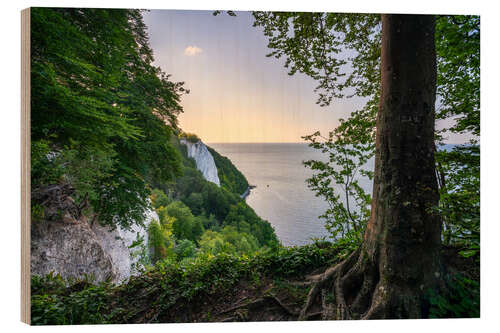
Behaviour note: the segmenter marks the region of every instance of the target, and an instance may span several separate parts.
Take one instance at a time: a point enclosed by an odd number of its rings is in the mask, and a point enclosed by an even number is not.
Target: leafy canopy
[[[308,181],[308,186],[329,203],[329,208],[322,216],[332,237],[342,236],[359,243],[369,216],[370,196],[359,187],[356,176],[371,177],[371,172],[365,163],[374,155],[375,125],[380,88],[380,55],[381,31],[380,16],[371,14],[280,12],[254,12],[254,26],[262,29],[268,39],[269,57],[284,58],[284,65],[290,75],[300,72],[312,78],[317,82],[318,104],[328,108],[336,98],[357,96],[366,98],[362,108],[351,113],[349,119],[340,119],[340,125],[325,136],[318,132],[303,137],[313,147],[327,154],[326,161],[306,161],[305,165],[317,172]],[[478,16],[436,16],[436,44],[438,76],[436,116],[437,120],[454,119],[454,124],[443,129],[440,134],[448,131],[479,136],[480,126],[479,108],[480,40],[480,20]],[[436,158],[442,180],[448,179],[448,187],[441,181],[441,200],[439,208],[449,234],[445,240],[463,239],[467,233],[467,244],[477,249],[479,242],[479,149],[474,138],[468,147],[459,147],[452,151],[440,151]],[[438,134],[436,144],[442,143],[443,136]]]
[[[153,56],[140,10],[56,8],[33,8],[31,12],[32,32],[31,48],[32,120],[32,184],[34,188],[61,182],[69,182],[75,187],[78,201],[88,196],[94,218],[105,224],[127,227],[133,223],[141,223],[145,210],[148,206],[149,183],[167,181],[181,173],[180,156],[169,142],[172,133],[177,130],[177,115],[183,111],[179,103],[181,94],[185,91],[181,84],[169,81],[169,77],[158,67],[152,66]]]

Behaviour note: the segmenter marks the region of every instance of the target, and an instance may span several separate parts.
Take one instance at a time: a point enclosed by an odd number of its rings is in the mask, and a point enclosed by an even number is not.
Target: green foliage
[[[181,240],[180,240],[174,249],[178,261],[185,260],[183,259],[195,257],[196,253],[196,244],[192,241],[185,239]]]
[[[231,226],[226,226],[219,232],[215,232],[211,230],[207,230],[202,236],[199,243],[201,251],[207,253],[214,255],[221,253],[225,253],[239,255],[245,254],[247,255],[259,250],[259,244],[256,238],[249,234],[237,231],[235,227]]]
[[[199,215],[203,213],[205,209],[204,204],[204,199],[202,194],[201,193],[193,192],[186,198],[183,201],[191,210],[194,215]]]
[[[160,261],[151,269],[141,276],[132,277],[126,284],[120,286],[83,284],[78,281],[69,283],[51,275],[43,278],[32,277],[32,302],[33,325],[42,324],[129,323],[135,315],[142,311],[156,311],[159,316],[174,311],[188,311],[192,303],[201,302],[207,297],[230,291],[240,281],[245,280],[252,281],[261,280],[265,277],[276,279],[294,278],[339,261],[339,255],[343,249],[337,245],[323,242],[300,247],[281,248],[277,251],[258,251],[253,254],[240,256],[224,253],[215,256],[208,253],[180,261]],[[73,313],[75,304],[84,304],[94,302],[95,306],[87,306],[85,313]]]
[[[201,236],[204,232],[205,231],[203,223],[203,220],[198,219],[194,218],[193,220],[193,224],[191,230],[192,241],[198,241],[201,237]]]
[[[334,98],[358,96],[368,98],[364,108],[352,113],[347,120],[341,119],[338,127],[325,136],[318,132],[302,137],[314,148],[328,155],[325,159],[305,161],[304,165],[315,172],[313,176],[307,180],[308,186],[328,203],[329,207],[320,218],[325,219],[325,226],[333,239],[342,239],[348,243],[357,244],[361,242],[365,227],[369,218],[371,198],[359,185],[359,177],[372,178],[373,172],[367,168],[366,163],[374,155],[375,129],[375,116],[378,109],[378,98],[380,83],[380,44],[381,32],[379,15],[363,14],[307,13],[284,13],[254,12],[255,21],[254,26],[263,27],[264,33],[268,38],[268,47],[273,51],[267,56],[285,57],[285,65],[290,75],[300,72],[309,76],[319,83],[315,90],[318,94],[318,104],[325,107],[330,105]],[[347,52],[351,53],[349,57],[345,56]]]
[[[52,163],[56,156],[55,154],[51,153],[50,142],[47,140],[32,140],[31,145],[31,183],[33,187],[36,187],[40,184],[48,184],[60,181],[63,174],[62,166],[61,163]]]
[[[109,309],[109,296],[112,285],[106,282],[95,285],[85,280],[73,281],[64,281],[59,275],[55,276],[51,274],[44,277],[33,276],[31,282],[32,287],[31,292],[31,319],[33,325],[64,325],[87,324],[97,324],[110,323],[111,313],[103,313],[104,309]]]
[[[455,122],[451,127],[445,128],[442,132],[447,130],[458,133],[470,133],[480,136],[480,17],[473,15],[457,15],[455,16],[438,16],[436,23],[436,44],[438,75],[438,87],[437,92],[440,100],[436,115],[438,119],[454,118]]]
[[[179,134],[179,138],[184,139],[192,143],[196,143],[200,141],[199,137],[196,134],[192,133],[182,132]]]
[[[189,231],[180,229],[189,229],[191,222],[190,218],[185,219],[187,223],[179,224],[176,233],[176,239],[190,239],[194,241],[198,239],[202,234],[195,230],[200,230],[202,225],[204,231],[208,229],[218,232],[223,227],[229,225],[235,227],[238,232],[244,232],[256,238],[261,246],[276,247],[279,243],[272,227],[268,222],[261,219],[245,201],[241,199],[239,192],[234,192],[229,190],[224,186],[219,187],[212,183],[205,180],[185,151],[181,150],[184,145],[179,145],[183,158],[183,176],[177,178],[173,181],[165,185],[164,190],[188,207],[194,217],[194,227],[196,235],[189,238]],[[229,168],[236,170],[233,165]]]
[[[101,151],[91,151],[88,147],[70,139],[70,143],[57,151],[51,150],[49,141],[45,140],[33,141],[31,153],[32,159],[32,185],[34,188],[49,184],[64,182],[72,184],[77,190],[77,200],[87,195],[91,201],[97,200],[98,196],[95,186],[98,182],[111,175],[113,162],[112,158]]]
[[[178,103],[181,94],[185,91],[181,84],[169,82],[168,77],[159,68],[152,65],[153,58],[140,10],[56,8],[33,8],[31,13],[32,31],[31,83],[32,153],[32,183],[34,187],[43,186],[67,180],[75,187],[77,194],[76,202],[87,194],[94,214],[101,223],[126,227],[135,222],[141,223],[148,205],[147,198],[149,193],[146,183],[156,181],[165,182],[180,174],[180,155],[168,141],[177,123],[177,116],[182,110]]]
[[[223,221],[229,212],[231,205],[235,204],[240,201],[239,196],[233,194],[218,186],[208,181],[203,188],[201,192],[203,199],[205,212],[208,214],[213,214],[218,220]]]
[[[436,23],[436,45],[438,72],[438,93],[440,101],[436,116],[439,119],[454,119],[453,125],[440,131],[436,141],[443,143],[443,132],[448,131],[476,136],[480,136],[480,16],[461,16],[439,16]],[[480,243],[480,149],[476,139],[471,138],[468,145],[458,146],[451,150],[442,150],[436,153],[437,168],[440,184],[440,198],[439,211],[443,219],[443,239],[446,244],[458,244],[465,249],[460,253],[467,257],[473,256],[479,261]]]
[[[449,277],[446,281],[446,290],[439,294],[432,290],[429,293],[429,301],[430,305],[429,316],[431,318],[480,318],[480,288],[479,283],[460,275],[455,275],[457,276]]]
[[[346,255],[345,248],[335,243],[321,242],[317,242],[309,245],[294,247],[281,247],[276,251],[271,251],[259,253],[253,258],[254,270],[268,274],[275,278],[291,278],[303,275],[306,272],[314,270],[315,268],[329,266],[339,261],[340,255]]]
[[[326,139],[318,132],[304,138],[311,142],[309,146],[329,154],[326,162],[313,160],[305,161],[304,165],[311,168],[315,173],[311,178],[307,179],[308,186],[319,196],[323,197],[330,207],[319,217],[325,219],[325,226],[333,239],[342,238],[357,245],[361,243],[370,214],[371,197],[359,184],[359,177],[373,179],[373,172],[366,167],[366,163],[374,154],[374,147],[370,141],[364,142],[353,135],[347,137],[349,142],[344,135],[346,122],[342,121],[341,126],[337,127]],[[355,122],[355,118],[350,118],[347,122]]]
[[[263,28],[264,33],[268,38],[268,46],[272,51],[266,56],[285,59],[285,67],[290,75],[300,72],[314,79],[318,84],[314,91],[318,93],[318,104],[328,107],[334,98],[356,95],[365,97],[372,96],[377,90],[380,73],[379,69],[380,41],[380,15],[372,14],[348,14],[309,12],[253,12],[255,20],[254,26]],[[346,57],[347,52],[351,53]]]
[[[260,219],[244,202],[240,202],[236,205],[232,205],[222,225],[217,220],[213,214],[208,217],[204,215],[194,216],[186,205],[180,201],[174,201],[166,207],[160,207],[156,209],[159,217],[160,223],[153,221],[149,227],[150,244],[152,263],[167,259],[169,260],[176,259],[180,261],[185,258],[194,256],[196,245],[199,244],[200,254],[209,253],[213,255],[221,253],[236,254],[251,254],[264,247],[275,248],[279,245],[273,230],[269,223]],[[172,256],[171,249],[174,243],[178,243],[173,249],[176,257]]]
[[[232,163],[230,159],[226,157],[221,155],[213,149],[207,146],[207,148],[213,157],[218,171],[218,176],[222,187],[233,193],[241,195],[246,191],[249,186],[248,182],[245,177]]]
[[[185,204],[194,212],[199,214],[203,213],[208,216],[212,213],[220,222],[224,219],[228,212],[231,204],[234,204],[240,200],[239,196],[232,193],[223,188],[220,188],[216,185],[205,180],[201,172],[197,170],[193,160],[187,157],[183,151],[183,176],[175,179],[175,181],[167,184],[164,190],[171,193]]]
[[[360,189],[355,179],[357,173],[371,177],[371,172],[363,168],[363,163],[374,154],[375,120],[380,89],[380,64],[381,36],[380,15],[364,14],[280,12],[254,12],[254,26],[262,28],[271,52],[266,56],[285,59],[285,65],[290,75],[300,72],[312,78],[317,82],[318,104],[327,108],[335,98],[357,96],[366,98],[366,104],[362,109],[354,112],[326,137],[321,137],[319,132],[303,137],[315,148],[327,154],[326,161],[306,161],[306,165],[317,172],[308,182],[310,188],[329,203],[330,207],[322,216],[333,237],[341,236],[358,243],[367,220],[370,197]],[[437,82],[438,104],[436,108],[436,120],[456,120],[454,124],[442,129],[441,134],[449,131],[480,136],[480,20],[478,16],[466,16],[438,15],[436,19],[436,44],[438,75]],[[467,245],[463,255],[475,255],[479,250],[479,150],[472,140],[472,148],[462,148],[453,153],[439,152],[436,158],[438,171],[447,185],[440,188],[441,198],[439,209],[444,221],[445,243],[458,239]],[[439,134],[436,139],[438,145],[443,138]],[[352,197],[352,206],[349,200],[345,197]]]
[[[258,241],[261,246],[268,246],[274,249],[278,244],[278,242],[272,226],[268,222],[261,219],[244,201],[240,201],[235,205],[231,205],[229,212],[224,220],[223,225],[231,226],[235,227],[237,231],[247,233],[254,236]]]
[[[170,202],[171,204],[171,199],[160,189],[153,189],[150,197],[152,205],[154,209],[157,209],[161,207],[166,207]]]
[[[215,218],[216,217],[212,214],[208,216],[208,217],[204,215],[199,215],[194,218],[199,220],[203,226],[205,230],[209,229],[211,230],[218,231],[220,228],[220,222]]]
[[[43,206],[38,204],[35,204],[31,206],[31,222],[35,222],[40,221],[44,218],[45,214],[45,210]]]
[[[172,227],[173,222],[168,220],[161,224],[154,220],[148,225],[148,241],[149,245],[151,262],[154,263],[167,258],[175,258],[175,253],[173,249],[175,240],[173,236]]]
[[[443,231],[443,240],[445,244],[452,245],[459,245],[463,247],[462,255],[467,257],[474,256],[479,260],[480,238],[480,149],[478,145],[464,145],[462,146],[455,146],[451,151],[443,150],[439,151],[436,155],[440,171],[445,179],[445,183],[440,188],[440,196],[439,211],[443,219],[444,228]]]
[[[133,274],[142,272],[151,265],[151,261],[149,247],[145,242],[144,237],[141,237],[138,232],[136,239],[129,247],[131,260],[134,262],[131,265],[131,273]]]
[[[220,187],[206,180],[197,169],[192,159],[188,158],[184,146],[175,138],[172,143],[182,153],[183,175],[169,182],[155,185],[159,188],[152,191],[151,202],[157,213],[161,228],[166,223],[170,223],[171,227],[175,256],[165,255],[154,256],[154,262],[164,261],[170,263],[177,261],[182,261],[210,253],[252,253],[265,247],[276,248],[279,242],[270,223],[259,218],[251,208],[240,197],[239,193],[230,191],[224,186]],[[235,167],[229,162],[228,167],[237,171]],[[166,251],[159,248],[155,253],[163,253]],[[156,237],[161,240],[163,236]],[[159,240],[157,244],[163,244]]]
[[[195,219],[189,208],[185,204],[180,201],[176,201],[165,207],[165,211],[168,216],[173,218],[173,233],[177,239],[188,239],[196,242],[204,231],[203,226],[200,221]]]

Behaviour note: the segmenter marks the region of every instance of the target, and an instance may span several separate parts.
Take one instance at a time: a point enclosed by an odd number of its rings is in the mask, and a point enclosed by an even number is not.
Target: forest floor
[[[297,320],[301,308],[309,290],[308,286],[299,285],[306,279],[291,280],[274,279],[266,277],[256,281],[242,280],[229,292],[217,293],[208,298],[189,306],[189,311],[185,312],[186,307],[182,307],[182,311],[174,311],[166,314],[162,318],[158,318],[160,322],[220,322],[243,321],[284,321]],[[317,308],[317,314],[309,319],[321,319],[321,308]],[[326,267],[309,273],[313,274],[321,273]]]
[[[33,277],[31,285],[31,312],[33,325],[131,323],[178,323],[250,321],[296,321],[311,289],[311,278],[342,261],[351,251],[331,243],[317,243],[301,247],[282,248],[278,251],[248,256],[219,255],[182,265],[169,263],[157,265],[152,269],[130,279],[127,283],[116,285],[106,282],[95,284],[86,280],[66,281],[59,276]],[[429,296],[429,317],[437,318],[464,317],[479,317],[479,256],[466,258],[459,254],[460,248],[444,247],[442,257],[444,278],[443,289]],[[307,320],[321,320],[333,318],[333,297],[326,291],[317,296],[308,311]]]
[[[198,298],[190,302],[171,306],[170,310],[154,318],[154,322],[234,322],[257,321],[294,321],[298,319],[299,313],[305,301],[310,287],[307,282],[311,276],[322,273],[329,266],[321,266],[306,272],[301,276],[297,276],[292,279],[274,278],[270,276],[264,276],[257,278],[240,280],[234,287],[229,290],[216,292],[205,297]],[[456,248],[443,248],[443,265],[447,274],[452,275],[458,274],[479,282],[479,265],[471,259],[458,255]],[[319,297],[309,311],[308,320],[322,320],[323,310],[325,298]],[[152,313],[144,312],[132,321],[138,323],[150,322]]]

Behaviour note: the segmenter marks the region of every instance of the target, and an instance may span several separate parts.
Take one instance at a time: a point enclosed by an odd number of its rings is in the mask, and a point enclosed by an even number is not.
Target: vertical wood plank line
[[[30,192],[30,136],[31,132],[30,127],[30,75],[31,71],[30,66],[30,7],[21,11],[21,320],[29,325],[31,321],[30,308],[30,284],[31,280],[30,273],[30,216],[31,218],[30,209]]]

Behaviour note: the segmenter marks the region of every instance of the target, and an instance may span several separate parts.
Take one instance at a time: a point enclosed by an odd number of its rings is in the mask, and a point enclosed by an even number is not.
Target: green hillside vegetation
[[[199,138],[196,134],[192,133],[182,132],[179,134],[179,138],[184,139],[185,139],[190,142],[195,143],[201,140]]]
[[[75,188],[74,201],[91,222],[128,227],[133,223],[142,224],[147,210],[151,205],[158,214],[158,221],[154,221],[148,226],[149,242],[143,245],[139,239],[133,247],[145,247],[135,268],[146,271],[153,269],[154,264],[164,267],[177,267],[180,263],[197,261],[218,255],[249,255],[258,251],[272,251],[280,246],[271,224],[259,218],[240,196],[247,186],[246,180],[228,160],[216,155],[223,184],[221,188],[206,180],[196,168],[194,160],[187,157],[186,147],[179,142],[179,136],[192,141],[199,140],[195,134],[183,133],[177,126],[177,116],[182,110],[178,100],[185,91],[181,83],[172,83],[164,72],[152,65],[153,57],[140,10],[113,10],[32,8],[32,160],[31,181],[34,191],[65,183]],[[56,295],[36,297],[36,282],[33,291],[33,324],[42,322],[36,314],[37,304],[51,312],[50,299]],[[33,219],[44,219],[44,203],[32,200]],[[95,304],[89,304],[88,312],[100,305],[97,299]]]
[[[226,157],[221,155],[216,151],[212,148],[207,146],[208,150],[212,155],[214,159],[216,166],[218,170],[218,174],[221,186],[234,193],[242,194],[246,191],[249,186],[248,182],[244,175],[234,166],[230,159]]]
[[[275,249],[280,245],[272,227],[268,222],[261,219],[240,197],[239,193],[231,191],[225,186],[220,187],[204,179],[200,171],[196,169],[194,160],[187,157],[186,147],[174,138],[170,141],[180,151],[182,164],[183,175],[165,184],[157,184],[158,188],[152,190],[151,202],[159,217],[159,221],[150,227],[150,245],[153,263],[163,260],[169,261],[182,260],[209,253],[213,255],[222,253],[233,254],[248,254],[264,249]],[[241,174],[228,159],[218,155],[226,163],[224,169],[218,170],[220,175],[226,179],[230,179],[238,174],[244,179]],[[176,250],[180,243],[187,249],[194,249],[187,251]],[[231,173],[230,177],[226,177],[226,172]],[[184,253],[179,257],[178,252]],[[164,238],[163,242],[157,241]]]

